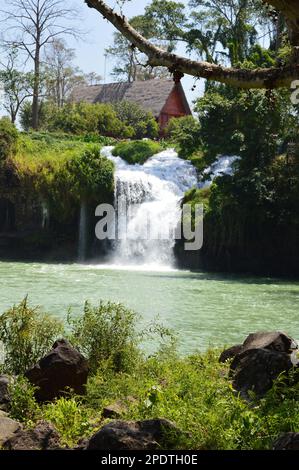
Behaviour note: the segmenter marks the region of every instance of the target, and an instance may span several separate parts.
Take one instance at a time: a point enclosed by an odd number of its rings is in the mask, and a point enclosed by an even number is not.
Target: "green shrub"
[[[31,367],[50,350],[52,345],[58,337],[63,331],[62,323],[55,318],[41,311],[39,307],[33,308],[28,305],[27,296],[21,303],[12,307],[0,316],[0,340],[4,346],[4,370],[9,373],[16,374],[21,374]]]
[[[186,116],[179,118],[174,118],[170,120],[166,129],[165,133],[168,138],[173,142],[178,145],[178,149],[180,156],[185,157],[191,156],[194,152],[198,152],[202,148],[201,131],[201,126],[198,120],[191,116]]]
[[[197,100],[196,109],[201,125],[201,134],[205,150],[210,156],[215,157],[220,154],[225,155],[239,155],[243,157],[244,162],[251,166],[258,166],[262,168],[265,164],[269,163],[276,154],[279,144],[286,139],[291,130],[298,127],[295,115],[292,110],[289,96],[286,90],[273,91],[273,95],[270,100],[267,91],[259,90],[246,91],[222,85],[212,84],[201,99]]]
[[[61,107],[58,107],[50,102],[43,102],[40,104],[39,121],[39,127],[41,131],[56,132],[60,132],[75,135],[83,135],[92,136],[92,141],[97,142],[96,136],[104,136],[116,138],[133,138],[140,139],[144,137],[153,138],[158,137],[159,131],[159,127],[152,113],[145,110],[137,104],[129,102],[120,102],[113,105],[108,103],[68,103]],[[32,106],[29,102],[25,103],[21,111],[21,124],[24,130],[28,131],[31,127],[32,110]]]
[[[40,409],[35,399],[35,387],[32,386],[26,378],[20,376],[15,378],[12,383],[9,387],[9,392],[11,400],[10,403],[10,417],[19,421],[24,422],[28,425],[38,418],[40,414]]]
[[[133,365],[138,356],[137,349],[137,337],[135,328],[136,314],[132,311],[124,307],[122,304],[109,302],[104,304],[102,301],[98,307],[93,307],[86,301],[84,308],[84,312],[82,317],[76,318],[69,317],[68,321],[71,328],[70,338],[70,342],[75,346],[88,358],[90,367],[92,372],[96,372],[97,368],[108,366],[117,371],[125,371],[130,369]]]
[[[133,131],[132,135],[127,137],[132,137],[136,139],[141,139],[145,137],[150,138],[157,138],[159,134],[159,126],[152,113],[145,110],[140,106],[138,104],[126,101],[122,101],[113,105],[113,109],[114,109],[119,120],[124,123],[127,127],[132,129]]]
[[[127,420],[141,420],[162,417],[173,421],[182,432],[175,434],[165,433],[161,448],[166,449],[232,450],[271,449],[275,440],[282,432],[299,432],[299,405],[298,400],[299,384],[297,367],[287,375],[283,373],[275,380],[272,389],[260,400],[252,394],[250,404],[233,391],[228,364],[219,363],[219,350],[211,350],[181,358],[173,348],[162,349],[148,357],[138,352],[135,326],[136,314],[119,304],[109,303],[94,307],[86,303],[83,317],[69,320],[71,341],[90,359],[93,373],[87,384],[87,393],[83,400],[73,396],[59,398],[55,402],[38,407],[34,397],[34,388],[21,376],[15,379],[9,389],[11,397],[11,416],[31,427],[40,419],[46,419],[54,425],[59,433],[63,444],[74,447],[80,438],[88,437],[100,424],[103,407],[118,400],[124,402],[122,417]],[[194,191],[185,196],[188,201],[208,198],[208,193]],[[168,331],[152,325],[147,332],[164,334]],[[15,355],[19,354],[16,346]]]
[[[210,193],[210,188],[205,188],[199,189],[195,187],[193,188],[192,188],[186,192],[182,201],[182,204],[191,204],[193,209],[194,208],[196,204],[204,204],[204,207],[205,211],[207,210],[209,201]]]
[[[114,166],[113,162],[100,155],[100,150],[98,146],[94,146],[83,153],[80,157],[74,158],[66,163],[66,168],[68,175],[68,184],[70,185],[72,194],[81,198],[79,199],[106,201],[110,200],[114,190]]]
[[[11,156],[16,152],[18,137],[18,132],[15,126],[10,122],[9,118],[4,117],[0,119],[0,162],[6,159]]]
[[[159,143],[146,140],[141,141],[122,142],[116,145],[113,150],[113,155],[118,156],[125,160],[131,164],[143,164],[147,159],[155,154],[160,152],[162,149]]]
[[[152,419],[158,416],[172,420],[183,432],[174,443],[173,436],[165,436],[166,443],[162,448],[169,449],[240,450],[260,449],[271,449],[276,438],[283,432],[298,432],[299,407],[298,402],[298,379],[287,383],[283,377],[278,378],[273,387],[263,399],[249,403],[240,398],[233,390],[228,375],[229,364],[220,364],[218,350],[210,350],[203,354],[197,353],[185,358],[170,355],[166,356],[155,355],[144,360],[129,374],[109,374],[100,372],[89,380],[86,401],[96,410],[125,397],[134,397],[136,401],[126,402],[127,408],[123,415],[123,419],[130,420]]]
[[[88,435],[93,430],[90,421],[90,413],[76,397],[69,398],[61,397],[53,403],[46,405],[43,409],[43,418],[53,424],[60,435],[62,444],[72,447],[77,444],[79,439]]]
[[[76,103],[68,103],[61,107],[58,107],[50,102],[42,102],[40,106],[39,125],[39,130],[50,132],[59,132],[74,135],[99,135],[118,138],[129,138],[134,136],[134,129],[119,119],[112,105],[108,104]],[[28,131],[31,127],[31,117],[32,111],[31,104],[26,103],[23,107],[21,113],[21,123],[24,130]]]

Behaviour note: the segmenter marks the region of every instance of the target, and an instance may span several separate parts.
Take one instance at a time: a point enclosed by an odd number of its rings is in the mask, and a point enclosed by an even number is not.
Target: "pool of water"
[[[146,324],[158,316],[161,323],[171,328],[179,335],[181,352],[186,354],[198,349],[203,350],[210,346],[230,345],[242,341],[251,332],[259,330],[284,330],[295,338],[299,338],[299,282],[294,282],[274,279],[221,275],[170,270],[140,269],[73,264],[48,264],[0,262],[0,313],[27,295],[31,303],[41,305],[46,311],[65,319],[69,306],[76,315],[82,312],[85,299],[97,304],[101,300],[119,301],[140,313],[140,325]]]

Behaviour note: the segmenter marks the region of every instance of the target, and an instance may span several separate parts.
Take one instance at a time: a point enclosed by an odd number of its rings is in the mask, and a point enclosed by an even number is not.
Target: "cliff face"
[[[204,233],[204,243],[203,248],[199,251],[184,251],[184,240],[177,241],[175,248],[175,253],[178,267],[182,269],[201,270],[221,272],[242,273],[250,273],[260,275],[265,275],[289,277],[299,277],[299,248],[296,241],[299,237],[299,233],[294,233],[289,238],[285,235],[282,239],[278,234],[274,234],[271,240],[264,238],[254,239],[241,245],[237,245],[229,242],[229,240],[217,242],[207,226]]]
[[[102,202],[111,202],[114,194],[114,164],[100,155],[101,145],[55,135],[38,133],[36,134],[18,134],[17,139],[17,147],[0,162],[0,259],[12,259],[55,260],[72,261],[77,259],[78,253],[80,210],[84,199],[87,203],[86,229],[89,233],[87,251],[87,256],[91,256],[94,239],[94,227],[96,223],[94,216],[95,207]]]
[[[77,240],[77,217],[72,215],[65,227],[59,226],[59,222],[55,218],[55,214],[51,214],[45,203],[28,196],[27,199],[24,194],[20,197],[12,197],[12,200],[0,198],[0,259],[7,259],[22,260],[31,259],[29,260],[60,259],[68,260],[74,259],[76,255]]]

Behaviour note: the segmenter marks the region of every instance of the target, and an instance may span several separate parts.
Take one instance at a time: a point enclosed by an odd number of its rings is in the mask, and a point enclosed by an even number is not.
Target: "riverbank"
[[[248,336],[244,342],[220,355],[221,349],[211,349],[204,354],[196,353],[183,358],[177,353],[175,338],[170,331],[156,324],[143,331],[143,335],[157,336],[160,344],[149,357],[138,347],[141,337],[135,328],[135,314],[119,304],[108,303],[97,306],[86,305],[82,318],[69,320],[68,340],[56,341],[51,349],[51,341],[63,334],[57,321],[49,318],[25,301],[0,317],[0,337],[7,350],[2,370],[6,375],[0,377],[0,423],[0,440],[3,447],[9,450],[74,448],[87,449],[190,449],[207,450],[272,449],[282,434],[299,431],[298,424],[299,407],[298,400],[297,346],[296,342],[286,335],[274,332]],[[27,355],[22,354],[27,347]]]

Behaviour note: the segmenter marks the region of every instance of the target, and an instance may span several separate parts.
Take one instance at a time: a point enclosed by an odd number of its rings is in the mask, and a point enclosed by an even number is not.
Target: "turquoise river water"
[[[54,315],[65,319],[69,306],[76,315],[81,313],[85,299],[97,304],[101,299],[119,301],[141,314],[140,326],[149,322],[157,315],[162,324],[175,330],[180,339],[180,351],[187,354],[197,349],[203,350],[210,346],[230,345],[242,341],[252,331],[282,329],[299,340],[299,282],[295,282],[272,279],[221,275],[170,270],[162,271],[138,270],[122,268],[74,264],[45,264],[0,262],[0,312],[18,302],[28,294],[30,302],[41,306]]]

